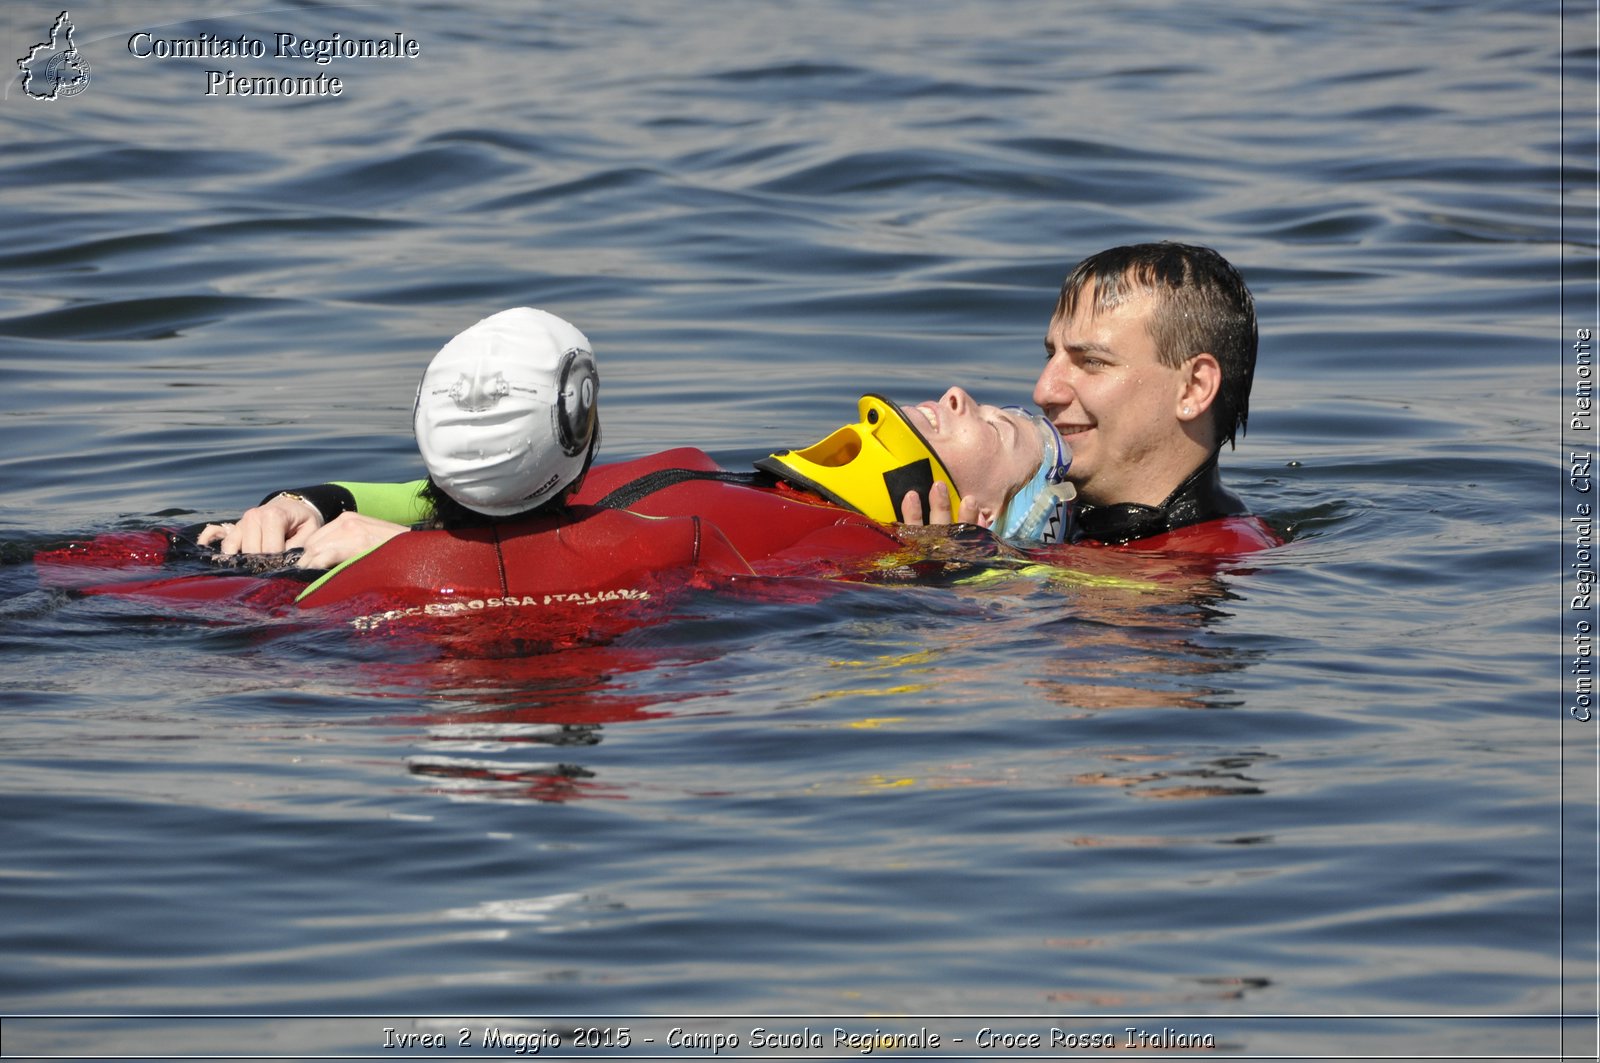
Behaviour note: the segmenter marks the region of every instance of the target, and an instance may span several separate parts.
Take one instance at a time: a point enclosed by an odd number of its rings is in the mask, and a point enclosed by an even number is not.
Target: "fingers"
[[[239,552],[249,554],[274,554],[283,552],[288,532],[288,521],[281,509],[268,505],[246,513],[237,527],[238,536],[237,547]],[[231,535],[225,543],[231,542],[235,538]]]
[[[942,481],[935,481],[928,492],[928,505],[926,516],[921,495],[917,491],[908,492],[901,501],[902,523],[914,525],[949,525],[952,521],[950,487]],[[966,511],[968,499],[962,501],[962,511]],[[975,504],[972,512],[977,513]]]
[[[924,525],[921,497],[917,491],[911,491],[906,494],[901,503],[902,523],[913,525]]]
[[[332,569],[346,560],[334,543],[313,543],[304,547],[297,563],[299,568],[322,570]]]
[[[962,499],[959,507],[958,522],[966,524],[974,524],[987,528],[991,526],[994,518],[990,516],[986,519],[980,512],[978,503],[974,497],[969,496]]]
[[[280,554],[290,547],[299,546],[322,525],[321,513],[316,508],[303,500],[285,495],[279,495],[260,506],[245,511],[236,524],[224,523],[206,526],[198,540],[203,545],[215,544],[221,554]]]
[[[239,524],[226,522],[205,526],[196,538],[196,542],[202,546],[214,546],[218,552],[227,555],[242,553],[241,545],[244,536]]]
[[[308,569],[330,569],[372,549],[407,530],[405,526],[382,521],[353,512],[346,512],[324,526],[305,535],[299,566]]]
[[[317,522],[307,522],[291,527],[284,543],[285,550],[301,547],[324,526]]]

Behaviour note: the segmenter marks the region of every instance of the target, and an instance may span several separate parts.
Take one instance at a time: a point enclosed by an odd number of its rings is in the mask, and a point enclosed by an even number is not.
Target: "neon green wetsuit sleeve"
[[[264,505],[281,493],[294,495],[309,503],[321,513],[324,522],[331,521],[342,513],[354,511],[367,516],[409,526],[431,519],[433,515],[432,508],[420,495],[427,480],[415,480],[402,483],[328,482],[286,491],[274,491],[257,504]]]
[[[332,482],[298,492],[331,519],[327,511],[331,509],[335,513],[351,511],[393,523],[410,526],[430,519],[433,515],[432,506],[419,494],[426,484],[426,479],[402,483]],[[297,597],[302,599],[317,589],[335,574],[370,553],[370,549],[337,565],[306,587]]]
[[[432,506],[419,495],[427,480],[418,480],[404,483],[380,483],[334,482],[332,486],[343,489],[351,496],[355,510],[363,515],[410,526],[429,519],[433,516]]]

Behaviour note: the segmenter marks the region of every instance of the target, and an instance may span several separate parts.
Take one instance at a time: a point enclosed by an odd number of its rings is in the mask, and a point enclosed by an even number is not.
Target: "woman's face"
[[[961,497],[976,499],[981,517],[992,522],[1008,498],[1036,472],[1042,459],[1042,443],[1032,419],[1018,412],[976,402],[965,390],[953,386],[938,400],[901,408],[908,418],[920,430],[950,474]]]

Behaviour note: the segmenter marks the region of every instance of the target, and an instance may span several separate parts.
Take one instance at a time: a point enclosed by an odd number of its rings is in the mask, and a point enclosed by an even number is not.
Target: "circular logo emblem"
[[[53,94],[57,97],[71,97],[82,93],[88,86],[91,75],[90,66],[77,50],[58,53],[51,57],[45,67],[44,77],[47,85],[53,86]]]
[[[558,373],[558,393],[555,412],[558,441],[567,456],[577,456],[589,446],[593,436],[597,419],[598,375],[593,357],[588,351],[576,348],[566,351]]]

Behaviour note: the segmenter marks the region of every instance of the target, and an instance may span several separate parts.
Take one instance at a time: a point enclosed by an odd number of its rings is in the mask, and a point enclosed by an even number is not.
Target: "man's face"
[[[1033,476],[1042,459],[1042,444],[1032,418],[1016,412],[976,402],[963,388],[951,387],[939,400],[901,408],[909,420],[917,427],[950,474],[963,498],[971,497],[985,513],[996,514],[1012,493]]]
[[[1034,401],[1056,426],[1073,453],[1070,475],[1084,501],[1100,504],[1131,502],[1159,505],[1175,485],[1170,472],[1184,438],[1178,417],[1187,375],[1185,369],[1163,366],[1147,324],[1156,301],[1150,293],[1134,290],[1120,305],[1096,312],[1092,286],[1080,295],[1076,312],[1070,319],[1058,316],[1051,321],[1046,338],[1047,361],[1033,392]]]

